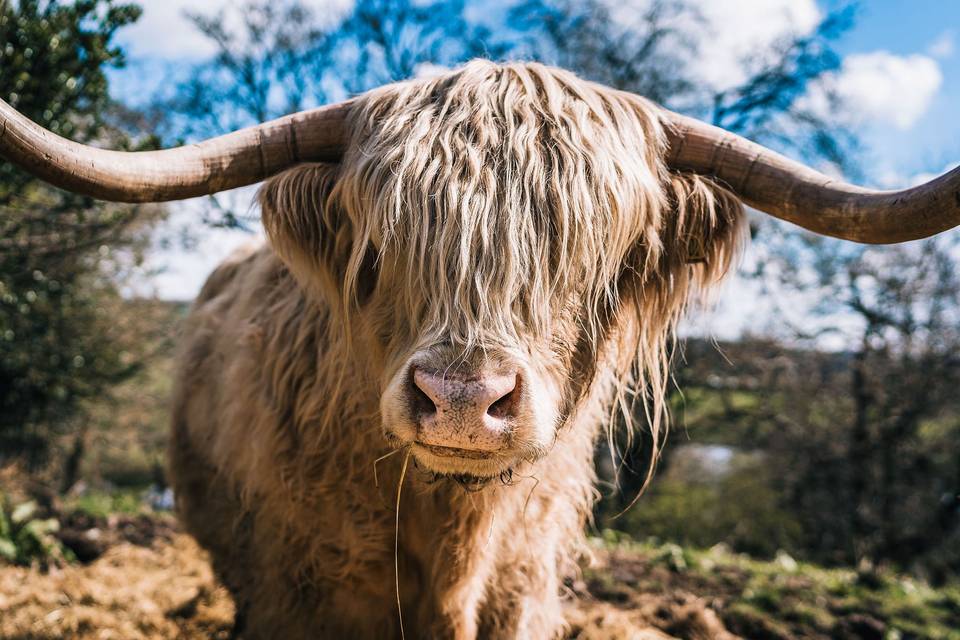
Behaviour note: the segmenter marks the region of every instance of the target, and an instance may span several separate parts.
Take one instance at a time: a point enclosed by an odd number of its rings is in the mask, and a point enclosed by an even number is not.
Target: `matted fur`
[[[743,236],[742,207],[730,194],[698,176],[669,173],[663,162],[665,142],[657,107],[638,97],[582,81],[569,73],[537,64],[498,64],[476,61],[442,77],[387,86],[360,97],[352,116],[352,138],[342,164],[298,166],[266,182],[260,197],[270,246],[234,258],[211,275],[188,321],[174,424],[173,479],[186,525],[213,554],[216,568],[236,597],[247,637],[390,637],[399,635],[393,575],[393,506],[404,452],[380,461],[396,443],[385,437],[380,412],[383,389],[413,352],[441,344],[466,359],[497,350],[529,359],[554,391],[537,401],[557,406],[553,439],[513,469],[512,483],[489,483],[473,493],[451,480],[412,470],[405,482],[399,529],[400,596],[407,637],[554,637],[562,633],[561,583],[571,572],[594,497],[592,452],[601,428],[623,410],[630,424],[638,397],[656,439],[664,427],[669,339],[689,300],[725,274]]]

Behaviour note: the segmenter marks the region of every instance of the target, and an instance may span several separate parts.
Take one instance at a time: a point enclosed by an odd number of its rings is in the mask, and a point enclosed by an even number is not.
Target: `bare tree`
[[[828,102],[836,100],[822,80],[839,67],[840,60],[832,45],[853,22],[853,7],[841,7],[825,16],[809,34],[787,35],[743,62],[747,78],[738,86],[716,91],[697,78],[690,65],[699,53],[700,37],[692,27],[704,24],[704,18],[688,0],[652,0],[643,11],[635,15],[603,0],[525,0],[511,9],[511,23],[522,36],[515,51],[575,70],[584,77],[643,95],[667,106],[706,119],[724,128],[815,161],[825,160],[849,171],[849,151],[855,147],[855,137],[829,116],[811,107],[803,98],[815,86]]]

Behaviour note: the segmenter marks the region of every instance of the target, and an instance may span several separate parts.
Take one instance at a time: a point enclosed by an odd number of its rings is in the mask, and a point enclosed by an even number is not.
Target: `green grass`
[[[960,583],[935,588],[921,581],[882,569],[859,572],[848,568],[827,568],[794,560],[784,554],[769,562],[734,553],[722,546],[701,550],[650,541],[641,543],[610,531],[593,542],[615,556],[619,575],[624,575],[623,567],[635,563],[627,583],[634,591],[683,590],[711,600],[724,623],[731,631],[750,638],[829,638],[860,637],[857,630],[869,625],[874,631],[881,630],[884,640],[911,639],[960,640]],[[601,597],[608,589],[619,601],[624,602],[623,584],[615,584],[609,575],[591,574],[588,570],[587,577]]]
[[[136,515],[142,513],[149,513],[151,509],[143,503],[144,489],[133,489],[125,488],[112,491],[90,491],[78,497],[67,498],[64,502],[65,511],[79,511],[98,518],[106,517],[112,514]]]
[[[4,564],[35,565],[44,567],[66,564],[74,559],[73,553],[63,546],[56,535],[60,524],[56,518],[45,517],[35,501],[11,502],[6,495],[0,494],[0,567]]]

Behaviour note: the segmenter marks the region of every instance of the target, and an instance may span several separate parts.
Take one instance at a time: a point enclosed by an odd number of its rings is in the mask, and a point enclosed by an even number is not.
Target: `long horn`
[[[72,142],[43,129],[0,100],[0,155],[37,177],[63,189],[105,200],[121,202],[159,202],[205,195],[255,183],[299,162],[312,161],[338,161],[342,154],[347,136],[348,101],[294,114],[194,144],[160,151],[122,152],[101,149]]]
[[[673,169],[690,171],[713,177],[754,208],[817,233],[858,242],[876,244],[896,243],[928,237],[960,224],[960,167],[920,186],[899,191],[878,191],[861,188],[827,176],[737,135],[694,119],[665,110],[665,119],[669,148],[667,163]]]

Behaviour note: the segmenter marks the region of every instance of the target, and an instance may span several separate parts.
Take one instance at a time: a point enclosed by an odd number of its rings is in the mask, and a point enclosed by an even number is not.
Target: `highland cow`
[[[296,115],[192,147],[137,155],[92,150],[45,134],[4,105],[0,152],[57,185],[113,200],[164,200],[212,192],[270,177],[259,192],[267,244],[232,256],[209,277],[185,326],[174,409],[170,473],[185,526],[211,554],[216,571],[236,599],[238,633],[246,638],[553,638],[564,634],[563,580],[574,573],[594,495],[593,452],[598,436],[641,411],[656,444],[664,428],[669,341],[686,306],[727,274],[745,235],[742,201],[816,231],[865,242],[894,242],[933,234],[960,222],[957,171],[928,185],[896,194],[870,192],[836,182],[731,134],[675,115],[639,97],[583,81],[566,72],[536,64],[474,62],[441,77],[386,86],[342,104]]]

